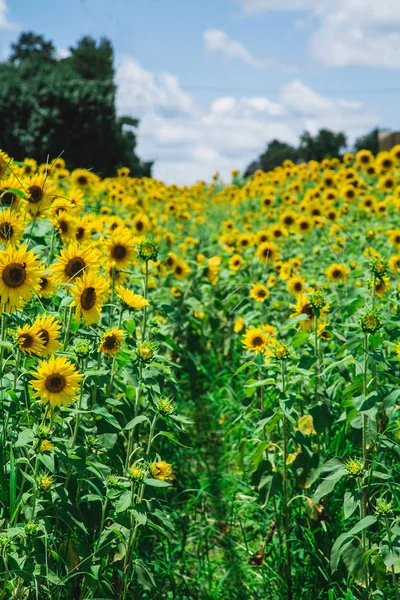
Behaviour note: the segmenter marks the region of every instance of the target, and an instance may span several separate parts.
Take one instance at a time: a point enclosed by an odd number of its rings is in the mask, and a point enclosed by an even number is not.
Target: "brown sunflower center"
[[[76,231],[76,238],[77,240],[81,240],[84,236],[85,230],[83,227],[78,227]]]
[[[144,226],[143,222],[139,220],[139,221],[136,222],[136,227],[137,231],[142,231],[144,227]]]
[[[44,277],[42,277],[40,281],[40,285],[41,291],[45,290],[47,287],[49,283],[49,282],[48,278]]]
[[[294,222],[294,221],[293,217],[289,216],[286,216],[284,219],[284,224],[288,226],[292,225]]]
[[[70,259],[67,264],[65,268],[65,274],[70,278],[77,276],[83,276],[83,271],[86,265],[84,260],[80,257],[77,256]]]
[[[300,228],[301,230],[305,230],[309,229],[309,223],[306,221],[302,221],[300,224]]]
[[[6,265],[2,273],[2,279],[5,285],[10,288],[16,288],[21,286],[26,280],[27,276],[25,264],[17,263],[11,263]]]
[[[16,194],[8,191],[2,194],[0,198],[0,204],[3,206],[12,206],[12,205],[16,200]]]
[[[301,282],[296,282],[294,285],[294,290],[297,291],[301,291],[303,286]]]
[[[64,376],[60,373],[52,373],[46,377],[45,383],[45,387],[48,392],[54,393],[58,393],[62,391],[66,385],[66,380]]]
[[[392,164],[392,162],[390,160],[386,159],[382,162],[382,166],[386,169],[387,169],[391,168]]]
[[[65,220],[61,220],[59,223],[59,225],[61,232],[65,234],[66,233],[68,232],[68,224]]]
[[[175,269],[175,273],[178,275],[181,275],[183,271],[182,267],[178,265]]]
[[[302,309],[300,314],[304,314],[308,316],[310,320],[311,319],[314,318],[314,313],[311,305],[310,304],[306,304]]]
[[[127,250],[125,246],[121,244],[117,244],[113,249],[112,253],[113,257],[114,258],[118,260],[122,260],[126,257],[127,253]]]
[[[81,305],[84,310],[89,310],[93,308],[95,306],[97,297],[95,288],[93,287],[87,287],[89,288],[85,288],[81,295],[80,301]]]
[[[47,330],[46,329],[42,329],[38,331],[39,338],[40,337],[42,340],[45,348],[47,346],[50,340],[50,336]]]
[[[111,350],[115,348],[117,346],[118,342],[118,341],[115,335],[113,334],[112,334],[105,337],[103,343],[103,348],[107,350]]]
[[[77,178],[77,180],[78,184],[83,186],[87,185],[88,181],[86,176],[84,175],[82,175]]]
[[[332,277],[335,279],[337,279],[341,277],[342,275],[342,271],[339,269],[334,269],[332,272]]]
[[[255,347],[259,347],[263,345],[263,338],[260,336],[255,336],[252,341],[252,345]]]
[[[34,340],[33,336],[28,333],[24,333],[19,336],[19,343],[20,347],[24,349],[28,349],[32,347]]]
[[[266,295],[266,291],[262,289],[261,289],[257,291],[257,296],[260,298],[264,298]]]
[[[33,185],[28,188],[29,195],[28,200],[28,202],[32,204],[36,204],[40,202],[43,197],[43,190],[40,186],[36,185]]]
[[[12,238],[14,231],[13,227],[10,223],[4,222],[0,224],[0,238],[5,239],[3,240],[8,240]]]

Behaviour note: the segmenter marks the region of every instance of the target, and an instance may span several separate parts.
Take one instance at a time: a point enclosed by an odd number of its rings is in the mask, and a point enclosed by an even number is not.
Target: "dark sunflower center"
[[[302,290],[302,286],[301,282],[296,282],[294,286],[294,290],[296,291],[300,291]]]
[[[177,275],[181,275],[183,271],[182,268],[183,267],[177,266],[175,270],[175,272]]]
[[[77,180],[78,184],[83,186],[86,185],[87,185],[87,177],[83,175],[82,175],[77,178]]]
[[[65,221],[60,221],[59,224],[60,229],[62,233],[67,233],[68,231],[68,223]]]
[[[70,278],[72,278],[76,276],[81,276],[83,275],[83,271],[86,265],[84,261],[81,257],[73,257],[73,258],[69,260],[65,268],[65,274]]]
[[[16,288],[21,286],[25,281],[27,277],[26,269],[24,264],[18,263],[9,263],[4,269],[2,273],[2,279],[5,285],[10,288]]]
[[[174,259],[172,257],[168,257],[166,260],[166,264],[168,267],[172,267],[174,263]]]
[[[66,385],[66,381],[64,375],[58,373],[54,373],[47,376],[45,382],[45,386],[48,392],[57,393],[62,391]]]
[[[387,159],[385,160],[384,160],[382,164],[385,169],[389,169],[392,165],[391,161]]]
[[[257,293],[257,294],[259,298],[263,298],[267,295],[266,294],[265,290],[259,290]]]
[[[309,227],[309,223],[305,221],[304,221],[300,223],[300,229],[305,230],[307,230]]]
[[[38,331],[38,334],[43,342],[45,348],[48,344],[50,340],[50,336],[47,330],[43,329],[42,329]]]
[[[333,270],[332,275],[333,278],[336,279],[340,278],[342,275],[342,271],[338,269],[334,269],[336,270]]]
[[[83,227],[78,227],[76,231],[76,238],[77,240],[81,240],[84,236],[85,230]]]
[[[20,335],[19,342],[20,340],[20,346],[24,349],[28,349],[33,346],[34,341],[34,337],[27,333],[23,333],[25,334]]]
[[[326,180],[325,178],[325,185],[329,187],[330,186],[333,184],[333,180],[331,178],[327,178]]]
[[[103,345],[104,349],[108,350],[112,350],[113,349],[117,346],[118,342],[118,341],[115,335],[113,333],[112,335],[106,336],[103,342]]]
[[[288,217],[285,217],[284,221],[285,225],[289,226],[293,224],[294,220],[291,216],[286,216]]]
[[[45,290],[49,283],[49,281],[46,277],[42,277],[40,282],[40,286],[42,291]]]
[[[252,345],[255,347],[259,347],[263,345],[263,338],[260,336],[256,336],[253,338]]]
[[[3,193],[0,198],[0,204],[3,206],[12,206],[16,199],[16,194],[13,193],[8,191]]]
[[[312,308],[311,305],[307,304],[302,308],[301,313],[307,315],[310,319],[314,318],[314,313]]]
[[[142,231],[144,227],[143,222],[139,220],[139,221],[136,222],[136,227],[137,231]]]
[[[43,190],[40,186],[34,185],[28,188],[29,195],[28,200],[29,203],[36,204],[40,202],[40,201],[43,197]]]
[[[365,164],[369,163],[369,157],[367,155],[363,155],[361,158],[361,162]]]
[[[114,258],[118,260],[121,260],[125,258],[127,254],[127,250],[126,247],[120,244],[118,244],[113,248],[113,252],[112,253]]]
[[[13,226],[9,223],[3,222],[5,223],[0,224],[0,238],[5,239],[3,240],[8,240],[12,238],[14,231]]]
[[[26,165],[24,168],[24,170],[25,174],[29,175],[32,171],[32,167],[30,165]]]
[[[269,248],[265,248],[262,254],[262,256],[265,258],[269,258],[267,257],[271,256],[271,249]]]
[[[89,310],[93,308],[95,306],[97,297],[95,288],[93,287],[88,287],[82,292],[80,300],[81,305],[84,310]]]
[[[282,235],[282,231],[280,230],[275,230],[274,233],[274,237],[276,238],[280,238]]]

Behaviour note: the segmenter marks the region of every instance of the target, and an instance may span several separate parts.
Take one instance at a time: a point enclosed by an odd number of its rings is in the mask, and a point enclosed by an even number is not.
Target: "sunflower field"
[[[399,600],[400,552],[400,329],[398,313],[400,296],[400,146],[374,156],[368,151],[296,165],[289,161],[269,173],[259,171],[246,180],[235,171],[227,184],[216,174],[212,182],[180,187],[145,178],[135,179],[122,167],[113,178],[102,179],[88,169],[67,170],[61,157],[40,165],[30,158],[18,162],[0,150],[0,402],[0,599],[277,600]]]

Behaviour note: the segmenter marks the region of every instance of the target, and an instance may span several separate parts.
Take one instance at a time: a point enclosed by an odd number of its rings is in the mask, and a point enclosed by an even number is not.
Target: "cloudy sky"
[[[209,178],[217,170],[226,177],[233,168],[242,169],[262,152],[267,142],[273,138],[295,143],[300,133],[306,129],[313,133],[323,126],[346,131],[350,140],[374,127],[400,128],[398,106],[400,98],[400,0],[210,0],[31,0],[0,0],[0,57],[5,58],[9,52],[9,46],[21,30],[32,30],[52,39],[62,53],[83,35],[106,36],[111,39],[115,49],[118,90],[118,109],[121,114],[139,117],[138,152],[143,159],[155,159],[154,176],[169,182],[186,183]]]

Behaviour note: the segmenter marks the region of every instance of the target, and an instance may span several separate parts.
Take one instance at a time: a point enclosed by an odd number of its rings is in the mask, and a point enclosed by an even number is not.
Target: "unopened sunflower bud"
[[[310,294],[309,298],[309,302],[312,307],[316,310],[319,310],[323,308],[327,305],[326,294],[321,290],[317,290]]]
[[[158,411],[159,411],[161,415],[166,416],[172,415],[176,410],[176,408],[170,398],[166,398],[164,399],[160,399],[158,403]]]
[[[370,268],[371,272],[375,274],[378,278],[382,278],[388,273],[389,269],[388,261],[385,259],[378,257],[379,258],[374,258],[370,264]]]
[[[132,466],[128,469],[127,477],[128,476],[132,481],[136,482],[139,482],[143,480],[146,474],[145,468],[141,465],[140,464],[136,464]]]
[[[37,481],[38,486],[44,491],[48,491],[51,489],[52,483],[52,478],[46,475],[38,478]]]
[[[84,358],[88,356],[92,350],[92,345],[89,340],[87,340],[82,338],[78,338],[74,341],[73,348],[73,349],[76,354],[79,358]]]
[[[149,341],[143,341],[136,349],[136,354],[138,359],[144,363],[148,363],[152,361],[157,350],[159,346],[155,342]]]
[[[284,343],[278,343],[274,346],[273,351],[274,357],[278,360],[286,360],[290,358],[290,351],[288,345]]]
[[[158,254],[158,246],[153,240],[149,239],[144,239],[146,240],[141,241],[138,248],[138,256],[144,260],[149,260],[156,261]]]
[[[364,463],[362,459],[356,458],[349,458],[344,464],[344,466],[347,472],[350,477],[357,477],[363,474],[364,470]]]
[[[24,525],[24,530],[27,536],[28,535],[32,536],[35,535],[39,530],[39,525],[34,521],[30,521]]]
[[[376,310],[367,310],[361,315],[360,320],[360,325],[364,333],[368,333],[372,334],[377,332],[381,328],[382,324],[381,318],[379,314]]]
[[[393,501],[388,501],[384,499],[380,499],[377,501],[376,508],[376,514],[382,516],[388,516],[392,514],[394,506],[393,505]]]

